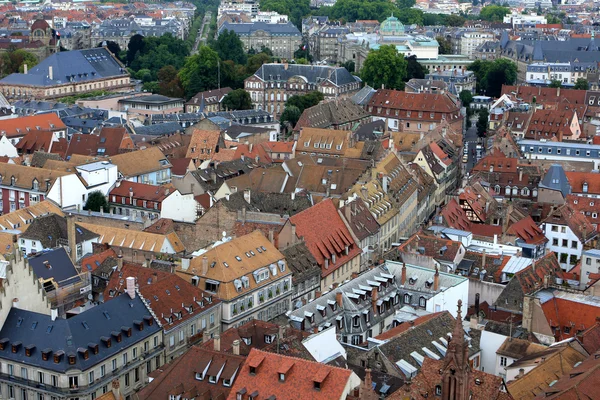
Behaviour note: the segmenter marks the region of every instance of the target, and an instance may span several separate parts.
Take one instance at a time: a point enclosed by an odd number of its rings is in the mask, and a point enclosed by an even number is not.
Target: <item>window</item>
[[[57,387],[58,387],[58,376],[56,375],[51,375],[51,382],[52,386]]]
[[[358,316],[354,316],[353,319],[353,326],[355,327],[359,327],[360,325],[360,317]]]
[[[578,245],[578,242],[574,240],[572,241],[571,242],[571,248],[576,249],[577,249]]]
[[[117,361],[118,360],[114,359],[112,361],[112,371],[115,371],[117,368]]]
[[[130,384],[130,375],[131,374],[127,373],[125,375],[125,385],[127,388]]]
[[[102,365],[100,368],[100,377],[104,377],[106,372],[106,368],[105,365]]]
[[[568,247],[568,241],[567,239],[563,239],[562,242],[562,247]]]
[[[502,356],[500,358],[500,366],[504,367],[507,366],[507,358]]]
[[[88,375],[88,380],[89,384],[93,383],[94,381],[94,371],[90,371]]]
[[[126,353],[125,352],[122,356],[123,361],[123,365],[126,365],[128,361],[128,354]]]
[[[28,379],[28,376],[27,369],[23,367],[21,369],[21,377],[24,379]]]
[[[69,388],[72,389],[77,389],[78,387],[78,376],[70,376],[69,379]]]
[[[558,240],[558,238],[553,238],[552,240],[552,244],[553,246],[557,246],[559,245]]]

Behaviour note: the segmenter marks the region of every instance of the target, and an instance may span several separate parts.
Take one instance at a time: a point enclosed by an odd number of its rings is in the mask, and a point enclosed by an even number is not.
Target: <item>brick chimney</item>
[[[402,266],[401,284],[401,285],[405,285],[406,281],[406,276],[407,272],[406,265],[404,262]]]
[[[67,222],[67,235],[69,250],[69,255],[73,263],[75,263],[77,256],[77,250],[76,231],[75,220],[72,214],[66,216]]]
[[[119,251],[119,253],[117,257],[117,269],[119,272],[122,271],[123,267],[123,258],[122,251]]]
[[[210,339],[210,335],[208,331],[208,330],[205,329],[203,332],[202,344],[203,343],[205,343],[209,341]]]
[[[433,290],[437,292],[439,289],[439,271],[437,266],[436,266],[433,283]]]
[[[336,300],[337,304],[340,309],[343,307],[343,295],[341,291],[338,291],[336,294]]]
[[[321,291],[315,291],[315,299],[317,299],[321,297],[322,293]]]
[[[241,340],[237,339],[235,340],[234,340],[232,345],[233,347],[233,354],[236,355],[240,355],[240,341]]]
[[[208,258],[205,256],[203,256],[202,259],[202,275],[205,276],[207,275],[208,271]]]
[[[115,400],[120,400],[121,398],[120,387],[120,383],[118,379],[114,379],[111,384],[111,388],[113,396],[114,396]]]
[[[221,345],[220,336],[219,334],[215,334],[213,338],[213,347],[214,351],[220,352],[221,350]]]
[[[126,292],[132,300],[133,299],[135,298],[135,278],[133,277],[127,277],[126,280]]]

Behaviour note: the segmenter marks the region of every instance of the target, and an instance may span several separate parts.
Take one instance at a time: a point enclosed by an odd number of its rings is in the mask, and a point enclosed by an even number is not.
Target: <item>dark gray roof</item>
[[[38,168],[42,168],[47,160],[51,159],[52,160],[62,161],[62,159],[58,154],[42,152],[40,151],[36,151],[33,155],[31,161],[31,166],[34,167]]]
[[[35,256],[28,258],[29,264],[33,270],[37,279],[54,279],[56,283],[64,282],[72,278],[79,280],[78,274],[64,247],[58,247],[58,248],[48,251],[43,252]]]
[[[356,140],[360,141],[373,140],[379,140],[383,134],[385,129],[385,120],[376,120],[363,125],[358,128],[355,132],[355,136]]]
[[[12,104],[15,109],[15,113],[22,115],[31,115],[41,111],[45,111],[63,109],[68,107],[68,105],[64,103],[54,102],[48,101],[26,100],[17,100]]]
[[[247,173],[248,173],[253,169],[258,167],[258,164],[251,158],[245,158],[244,160],[238,159],[219,163],[218,165],[203,169],[192,171],[190,173],[205,191],[217,191],[225,180]]]
[[[119,103],[135,103],[144,104],[149,103],[158,104],[174,102],[179,101],[183,102],[184,100],[180,98],[172,98],[165,96],[157,94],[152,94],[150,95],[140,95],[132,97],[119,100]]]
[[[371,87],[367,85],[362,88],[355,94],[352,97],[352,101],[357,104],[363,106],[367,104],[370,100],[372,96],[376,93],[376,90]]]
[[[248,36],[257,31],[263,31],[268,33],[272,36],[301,36],[301,32],[298,29],[292,22],[283,23],[267,23],[263,22],[237,23],[233,24],[226,21],[219,29],[219,34],[225,30],[233,31],[240,36]]]
[[[135,127],[135,133],[139,135],[162,135],[180,132],[183,130],[181,126],[178,122],[166,122],[164,123],[159,123],[147,126]]]
[[[271,131],[271,129],[261,127],[247,126],[242,125],[234,124],[225,129],[223,132],[233,139],[239,138],[241,139],[245,137],[251,136],[255,134],[260,134]]]
[[[569,182],[567,178],[564,170],[562,166],[558,164],[551,165],[539,186],[540,188],[544,188],[561,192],[564,198],[566,195],[571,193],[571,188]]]
[[[125,349],[148,338],[161,330],[155,320],[150,327],[143,318],[153,318],[137,294],[133,300],[127,294],[123,294],[73,317],[68,319],[57,319],[52,321],[51,316],[15,308],[11,309],[0,333],[0,338],[6,338],[10,341],[0,353],[1,359],[63,373],[69,370],[85,371],[109,359]],[[121,334],[121,343],[112,336],[111,347],[107,346],[100,338],[111,338],[112,332]],[[42,352],[48,349],[53,351],[45,362],[42,358]],[[59,363],[54,363],[54,355],[60,351],[64,352]],[[12,353],[12,344],[18,342],[22,343],[17,352]],[[34,346],[30,356],[25,356],[25,347]],[[144,329],[140,331],[134,321],[143,321]],[[69,365],[68,355],[75,355],[75,364]],[[94,354],[90,345],[98,345],[98,354]],[[131,328],[130,338],[121,330]],[[81,352],[88,349],[88,357],[86,360]]]
[[[536,40],[502,41],[502,50],[504,54],[513,58],[516,56],[520,59],[527,59],[531,61],[566,62],[570,61],[589,62],[596,62],[600,61],[600,52],[596,51],[597,47],[596,42],[586,38],[570,38],[564,41],[558,40],[543,40],[540,38]]]
[[[94,80],[101,78],[124,76],[128,74],[126,70],[106,48],[94,48],[93,49],[79,50],[55,53],[45,59],[37,65],[29,70],[28,74],[13,73],[1,80],[0,83],[9,84],[41,86],[51,86],[71,82],[84,82]],[[53,79],[48,78],[49,66],[53,68]]]
[[[261,212],[292,216],[311,207],[312,203],[310,196],[306,193],[297,193],[292,201],[290,193],[268,193],[256,192],[252,193],[249,204],[244,198],[244,193],[240,191],[230,195],[228,200],[222,198],[223,205],[232,210],[241,210],[243,206],[249,211],[259,211]]]
[[[275,63],[270,63],[262,65],[254,75],[265,81],[286,81],[294,76],[302,76],[311,84],[318,84],[324,81],[329,81],[336,86],[341,86],[357,82],[361,82],[360,78],[353,75],[346,69],[342,67],[337,67],[321,65],[287,64]]]
[[[300,242],[281,251],[283,255],[284,255],[289,267],[293,274],[293,284],[295,285],[313,277],[314,276],[320,276],[321,272],[321,268],[310,252],[304,242]]]
[[[50,214],[34,219],[25,232],[20,236],[25,239],[39,240],[44,248],[52,248],[58,245],[60,240],[62,243],[68,239],[67,228],[67,223],[65,218],[55,214]],[[81,243],[100,236],[76,224],[76,243]]]

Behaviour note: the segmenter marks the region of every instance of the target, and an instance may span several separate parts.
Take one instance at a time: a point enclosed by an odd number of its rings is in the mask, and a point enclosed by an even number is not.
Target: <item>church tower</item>
[[[462,323],[462,317],[461,313],[462,301],[458,300],[458,308],[456,321],[444,360],[443,366],[440,372],[442,376],[442,400],[470,400],[470,391],[469,387],[471,379],[471,368],[469,362],[469,351],[468,342],[464,339],[465,334]]]

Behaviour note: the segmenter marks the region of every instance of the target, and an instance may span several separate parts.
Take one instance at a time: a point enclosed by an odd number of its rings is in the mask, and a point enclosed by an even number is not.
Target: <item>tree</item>
[[[185,60],[189,53],[189,48],[186,42],[168,33],[159,37],[150,36],[142,38],[142,44],[140,47],[134,39],[137,35],[131,38],[129,45],[131,50],[139,48],[135,53],[129,65],[132,71],[137,71],[144,69],[149,69],[153,80],[157,80],[157,72],[162,68],[166,66],[171,65],[179,70],[184,64]],[[127,58],[132,53],[128,49]]]
[[[260,7],[261,11],[275,11],[281,14],[288,15],[291,22],[299,28],[301,28],[302,22],[302,18],[310,13],[310,0],[260,0]]]
[[[286,106],[283,112],[280,117],[280,121],[282,126],[288,124],[293,128],[299,120],[302,113],[298,107],[291,105],[293,106]]]
[[[449,40],[442,36],[437,36],[436,39],[439,45],[439,54],[452,54],[452,46]]]
[[[355,71],[355,62],[351,60],[350,60],[341,64],[340,66],[346,68],[350,73],[354,73]]]
[[[184,97],[185,94],[178,76],[177,71],[173,66],[169,65],[162,68],[158,71],[157,75],[159,82],[159,93],[165,96],[180,98],[180,97]]]
[[[249,56],[246,65],[246,71],[250,74],[254,74],[263,64],[271,61],[271,56],[261,52],[255,55]]]
[[[374,88],[379,88],[383,86],[390,89],[404,89],[404,80],[407,75],[407,62],[402,55],[398,53],[394,45],[383,45],[378,49],[370,51],[365,60],[361,72],[361,76],[364,82]]]
[[[489,96],[494,97],[500,97],[502,85],[511,85],[516,81],[517,75],[517,67],[515,63],[507,59],[500,58],[492,61],[488,60],[476,60],[467,68],[472,71],[473,71],[476,77],[479,90]]]
[[[452,15],[447,15],[445,19],[445,24],[446,26],[455,27],[463,27],[467,19],[459,15],[451,14]]]
[[[468,109],[470,108],[470,104],[471,104],[473,100],[473,96],[470,90],[464,90],[459,93],[459,97],[461,101],[463,106]]]
[[[300,112],[300,114],[307,108],[309,108],[318,104],[324,99],[324,94],[318,91],[313,91],[303,95],[296,95],[289,97],[285,104],[285,108],[293,106],[297,108]]]
[[[416,55],[405,58],[407,62],[407,74],[405,78],[405,82],[411,79],[424,79],[429,70],[417,61]]]
[[[477,129],[477,133],[479,137],[484,137],[488,127],[488,121],[489,113],[487,109],[483,108],[479,111],[479,117],[476,125]]]
[[[314,61],[313,60],[312,54],[311,56],[309,52],[308,46],[304,45],[300,45],[298,49],[294,52],[294,59],[304,58],[310,62]]]
[[[271,57],[273,57],[273,53],[270,48],[267,47],[263,45],[260,52],[265,54]]]
[[[38,60],[36,56],[22,49],[16,49],[18,50],[9,51],[8,55],[10,61],[12,72],[24,72],[24,66],[26,63],[29,69],[38,64]]]
[[[113,41],[104,41],[106,42],[99,43],[97,47],[102,47],[106,44],[107,49],[117,57],[119,57],[121,50],[119,44]]]
[[[416,4],[416,0],[396,0],[396,4],[399,9],[408,9],[412,7]]]
[[[196,54],[187,58],[185,63],[178,75],[187,97],[191,97],[197,93],[203,91],[213,89],[218,87],[218,80],[217,82],[218,73],[219,57],[217,52],[207,46],[201,46]]]
[[[236,89],[227,94],[224,98],[221,104],[228,110],[245,110],[252,109],[252,103],[251,98],[249,93],[243,89]]]
[[[217,52],[221,60],[231,60],[238,64],[246,64],[247,59],[242,42],[237,34],[232,30],[225,29],[224,31],[220,32],[217,39],[211,47]]]
[[[366,20],[377,20],[382,21],[392,15],[397,16],[404,23],[406,22],[400,18],[401,11],[391,2],[387,0],[371,0],[367,1],[355,0],[337,0],[334,5],[328,8],[322,7],[319,11],[319,15],[323,15],[325,10],[328,17],[331,19],[347,21]],[[412,9],[406,9],[402,11],[408,11]],[[263,4],[261,1],[261,9]]]
[[[398,10],[398,14],[394,14],[394,16],[398,15],[397,16],[400,21],[401,22],[406,25],[418,25],[422,26],[424,21],[424,14],[421,10],[413,8],[406,8]]]
[[[549,85],[550,88],[558,88],[562,87],[562,82],[559,80],[552,80],[550,84]]]
[[[141,34],[136,34],[130,38],[128,45],[127,56],[127,64],[130,65],[133,61],[136,55],[137,54],[142,52],[144,47],[144,38]]]
[[[488,5],[481,9],[479,17],[483,20],[495,22],[499,22],[503,21],[504,16],[510,13],[510,9],[509,8],[496,5]]]
[[[83,208],[85,210],[89,210],[99,212],[101,208],[106,211],[108,211],[108,203],[104,194],[100,191],[92,191],[88,196],[88,198]]]
[[[575,83],[574,88],[574,89],[581,90],[587,90],[589,89],[589,85],[588,81],[584,78],[578,78]]]

